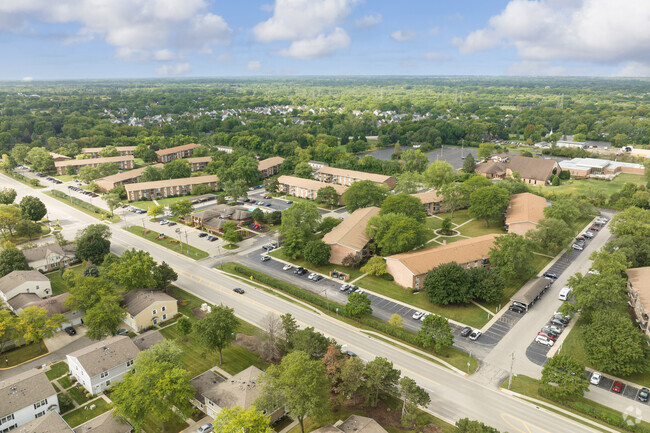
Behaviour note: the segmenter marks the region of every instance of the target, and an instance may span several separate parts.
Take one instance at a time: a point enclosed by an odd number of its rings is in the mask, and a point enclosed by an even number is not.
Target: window
[[[163,306],[161,309],[161,311],[164,311],[162,312],[166,311],[166,306]]]
[[[38,409],[38,408],[46,405],[47,403],[47,399],[44,399],[34,404],[34,409]]]
[[[107,380],[105,384],[107,387],[110,386],[111,381],[109,380],[108,381]]]
[[[126,366],[129,367],[132,365],[133,365],[134,361],[135,360],[129,360],[128,362],[127,360]]]
[[[40,412],[36,414],[35,413],[35,418],[38,418],[42,416],[47,412],[44,411],[42,411]]]
[[[157,314],[157,310],[155,309],[153,310],[152,311],[152,315],[156,315]]]
[[[14,420],[14,416],[13,413],[2,418],[0,418],[0,425],[1,425],[9,421]]]
[[[109,373],[108,371],[105,371],[100,374],[100,378],[103,378],[108,377]]]
[[[167,319],[167,315],[165,314],[162,315],[162,320],[166,320]]]
[[[16,424],[12,424],[14,425],[9,426],[6,428],[2,430],[0,430],[0,433],[6,433],[16,428],[17,428],[18,425]]]

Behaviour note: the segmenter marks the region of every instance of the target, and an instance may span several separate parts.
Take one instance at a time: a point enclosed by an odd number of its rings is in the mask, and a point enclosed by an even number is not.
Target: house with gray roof
[[[343,421],[339,420],[333,425],[328,425],[313,431],[312,433],[386,433],[388,432],[372,418],[356,415],[351,415],[347,420]]]
[[[97,394],[104,391],[113,383],[121,381],[125,373],[131,369],[140,350],[128,336],[113,336],[67,355],[67,360],[71,374],[75,377],[84,388],[92,393]]]
[[[129,433],[133,431],[132,426],[121,417],[115,416],[112,410],[111,410],[96,417],[77,427],[72,431],[75,433]]]
[[[62,247],[57,244],[49,244],[33,248],[22,250],[30,267],[36,270],[46,272],[56,269],[62,266],[68,266],[76,260],[75,253],[77,247],[73,244],[69,244]]]
[[[44,416],[49,412],[59,412],[59,404],[56,392],[43,370],[32,369],[25,372],[14,375],[0,382],[0,433],[18,428]]]
[[[65,316],[65,321],[62,323],[61,328],[78,325],[83,323],[83,313],[78,310],[71,310],[65,305],[65,301],[70,295],[70,293],[65,293],[45,299],[41,299],[33,293],[25,293],[17,296],[6,302],[10,308],[16,315],[20,315],[26,307],[35,307],[45,309],[48,313],[48,315],[61,314]]]
[[[72,429],[58,412],[52,411],[20,427],[20,430],[14,430],[18,433],[73,433]]]
[[[41,273],[35,270],[24,271],[22,270],[14,270],[0,279],[0,299],[5,302],[9,302],[13,298],[21,294],[31,294],[35,295],[40,299],[50,296],[52,292],[50,280]]]
[[[159,331],[155,330],[150,330],[134,337],[131,339],[140,351],[146,350],[161,341],[165,339],[163,335]]]

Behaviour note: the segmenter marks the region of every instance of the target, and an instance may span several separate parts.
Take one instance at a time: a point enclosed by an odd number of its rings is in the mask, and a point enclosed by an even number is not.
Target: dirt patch
[[[252,336],[240,333],[237,333],[235,342],[232,344],[242,346],[246,348],[250,351],[259,355],[262,361],[269,363],[279,362],[281,359],[281,355],[278,350],[272,351],[269,345],[256,336]]]
[[[203,318],[208,314],[207,312],[202,310],[201,307],[196,307],[191,309],[192,312],[194,317],[198,319],[202,319]]]
[[[392,410],[387,403],[380,399],[376,407],[366,406],[361,402],[362,398],[357,398],[356,403],[352,400],[346,400],[343,404],[345,409],[354,411],[365,412],[367,416],[373,419],[383,427],[406,431],[415,431],[419,433],[442,433],[442,429],[436,425],[430,424],[416,428],[415,430],[413,426],[404,427],[401,422],[401,410]]]

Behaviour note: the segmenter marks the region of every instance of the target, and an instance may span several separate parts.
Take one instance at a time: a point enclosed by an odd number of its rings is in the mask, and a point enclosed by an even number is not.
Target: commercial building
[[[559,165],[562,169],[570,172],[571,176],[577,179],[582,178],[605,178],[610,179],[621,173],[639,174],[643,175],[645,171],[644,165],[640,164],[614,161],[592,158],[573,158],[575,159],[560,161]]]
[[[143,167],[136,169],[122,172],[109,176],[95,180],[96,183],[102,192],[107,192],[118,186],[133,183],[139,182],[139,178],[148,167]],[[160,168],[165,166],[162,164],[154,164],[153,167]]]
[[[438,194],[435,190],[424,192],[422,193],[410,194],[414,197],[419,199],[422,203],[425,211],[428,216],[434,215],[443,211],[443,200],[442,196]]]
[[[194,149],[195,149],[201,145],[194,143],[188,143],[188,144],[160,150],[156,151],[158,157],[158,161],[162,163],[166,163],[176,159],[183,158],[188,158],[193,156]]]
[[[319,190],[326,187],[333,187],[336,191],[339,198],[338,204],[343,204],[342,196],[348,188],[338,184],[334,184],[291,176],[282,175],[278,179],[279,186],[278,190],[286,194],[291,196],[313,200],[316,199]]]
[[[9,375],[0,382],[0,432],[7,432],[27,424],[36,419],[44,416],[49,412],[59,412],[59,404],[56,391],[50,382],[43,370],[31,369],[25,372]]]
[[[100,147],[96,147],[92,148],[82,148],[82,154],[90,154],[92,158],[96,158],[100,157],[100,152],[106,148]],[[133,155],[137,146],[119,146],[115,148],[119,152],[120,156]]]
[[[144,329],[155,325],[159,325],[165,321],[171,319],[178,313],[177,300],[171,296],[161,291],[155,290],[140,289],[138,290],[132,290],[124,294],[122,304],[126,309],[127,312],[124,321],[132,329],[139,332]]]
[[[62,266],[67,266],[76,261],[75,250],[76,252],[76,244],[70,244],[60,246],[57,244],[48,244],[37,247],[22,250],[30,267],[39,271],[45,272],[57,269]]]
[[[102,164],[111,163],[115,163],[120,170],[129,170],[134,168],[134,159],[133,155],[128,155],[124,156],[120,156],[100,158],[96,158],[80,159],[81,160],[73,159],[54,162],[55,168],[57,172],[57,175],[61,175],[66,174],[67,167],[73,167],[75,173],[79,173],[79,170],[83,167],[96,167]]]
[[[358,262],[369,255],[368,246],[371,239],[365,234],[366,227],[370,218],[379,214],[380,208],[374,207],[370,207],[357,209],[330,232],[325,235],[322,240],[330,246],[330,263],[342,265],[345,258],[349,256],[354,256]]]
[[[113,336],[66,355],[71,376],[75,377],[84,388],[93,394],[97,394],[109,388],[111,384],[121,381],[125,373],[131,369],[139,352],[138,348],[128,336]]]
[[[627,286],[630,306],[634,309],[635,315],[640,328],[649,338],[650,336],[649,318],[650,310],[650,265],[649,267],[633,268],[627,270],[628,281]]]
[[[333,167],[321,167],[316,173],[316,177],[319,181],[347,186],[349,186],[358,181],[368,180],[380,184],[386,185],[391,190],[395,188],[396,184],[396,178],[392,176],[364,172],[353,170],[342,169]]]
[[[529,193],[520,193],[512,196],[505,214],[505,224],[507,232],[518,234],[524,236],[530,230],[535,230],[539,221],[544,218],[543,209],[547,206],[546,199],[537,195]]]
[[[279,173],[280,167],[284,161],[284,158],[280,157],[272,157],[259,161],[258,165],[258,169],[262,178],[266,178],[275,175]]]
[[[630,152],[630,156],[634,157],[643,158],[650,158],[650,149],[641,149],[635,148],[631,151]]]
[[[483,163],[477,165],[475,169],[476,172],[488,178],[503,179],[507,177],[515,177],[516,172],[520,179],[526,183],[536,185],[544,185],[548,183],[553,174],[559,174],[561,169],[557,161],[551,159],[535,158],[519,156],[514,156],[508,163],[497,161],[490,161]]]
[[[421,289],[427,272],[445,263],[455,262],[466,268],[489,265],[489,253],[498,234],[490,234],[474,238],[461,240],[445,245],[432,247],[386,257],[387,272],[393,276],[396,283],[404,287]]]
[[[149,200],[190,194],[192,190],[195,186],[204,184],[209,186],[214,190],[216,187],[218,179],[215,175],[200,176],[185,178],[156,181],[129,184],[125,185],[128,201],[145,200]]]
[[[204,157],[196,157],[188,158],[187,160],[190,166],[192,172],[201,171],[203,171],[206,167],[212,160],[212,156],[206,156]]]

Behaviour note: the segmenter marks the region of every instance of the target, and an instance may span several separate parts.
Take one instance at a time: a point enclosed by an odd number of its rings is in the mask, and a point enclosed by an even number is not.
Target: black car
[[[472,328],[470,327],[464,327],[461,331],[460,335],[463,337],[468,337],[472,331]]]
[[[314,282],[317,282],[323,279],[323,276],[319,275],[316,275],[313,279]]]
[[[197,236],[200,238],[202,238],[208,236],[208,234],[204,232],[201,233]]]
[[[64,328],[64,330],[67,334],[71,336],[76,335],[76,330],[71,326],[69,327]]]
[[[234,288],[233,291],[239,294],[243,294],[246,292],[241,288]]]
[[[517,305],[514,305],[514,304],[509,307],[509,310],[519,314],[525,313],[523,312],[527,311],[523,308]]]
[[[298,274],[301,275],[301,272],[305,269],[302,267],[298,267],[296,268],[295,268],[293,272],[294,274]]]
[[[298,275],[302,276],[303,275],[307,274],[309,271],[308,270],[303,268],[302,270],[298,272]]]
[[[647,388],[643,387],[645,388],[641,388],[637,397],[639,401],[646,402],[648,401],[650,391]]]
[[[555,273],[551,272],[547,272],[542,276],[553,279],[557,279],[558,277],[559,276]]]

